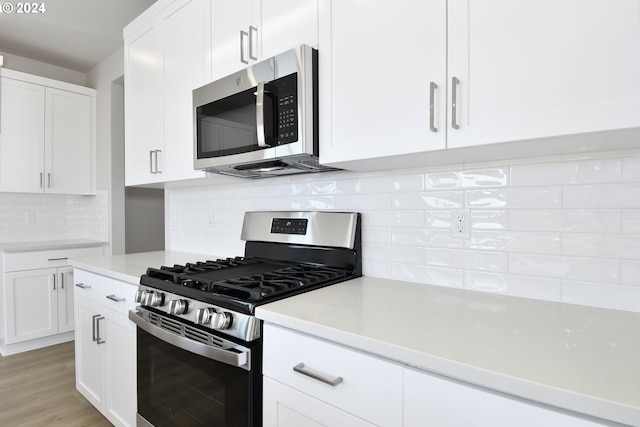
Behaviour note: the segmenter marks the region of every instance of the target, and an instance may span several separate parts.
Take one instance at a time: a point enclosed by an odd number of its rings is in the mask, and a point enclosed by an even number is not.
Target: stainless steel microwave
[[[208,84],[193,91],[194,129],[194,168],[198,169],[241,177],[256,178],[308,172],[317,172],[334,169],[320,165],[318,158],[318,104],[317,51],[304,45],[252,65],[245,69]]]

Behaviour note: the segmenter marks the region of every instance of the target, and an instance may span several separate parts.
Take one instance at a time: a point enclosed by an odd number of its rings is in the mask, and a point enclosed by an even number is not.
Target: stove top
[[[274,260],[252,258],[237,257],[224,259],[202,261],[183,265],[165,266],[158,268],[149,268],[141,280],[141,284],[170,292],[248,314],[252,314],[255,306],[348,279],[353,276],[353,273],[343,269],[311,264],[282,262]]]

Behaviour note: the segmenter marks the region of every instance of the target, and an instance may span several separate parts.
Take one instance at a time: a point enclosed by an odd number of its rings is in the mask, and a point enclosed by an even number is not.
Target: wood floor
[[[31,426],[98,427],[112,425],[75,389],[74,342],[70,342],[45,348],[0,358],[0,427]]]

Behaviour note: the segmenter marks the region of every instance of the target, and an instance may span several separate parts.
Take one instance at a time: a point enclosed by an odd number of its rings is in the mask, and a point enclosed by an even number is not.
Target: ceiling
[[[157,0],[38,0],[36,4],[44,4],[45,12],[36,14],[18,14],[15,7],[19,2],[10,1],[14,8],[12,13],[0,13],[0,52],[19,56],[86,73],[123,45],[123,27]]]

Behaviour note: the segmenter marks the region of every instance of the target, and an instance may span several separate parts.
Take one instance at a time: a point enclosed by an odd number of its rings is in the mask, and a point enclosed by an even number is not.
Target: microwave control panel
[[[277,87],[278,98],[277,137],[278,145],[294,142],[298,140],[298,126],[297,73],[295,73],[276,80],[272,83]]]

